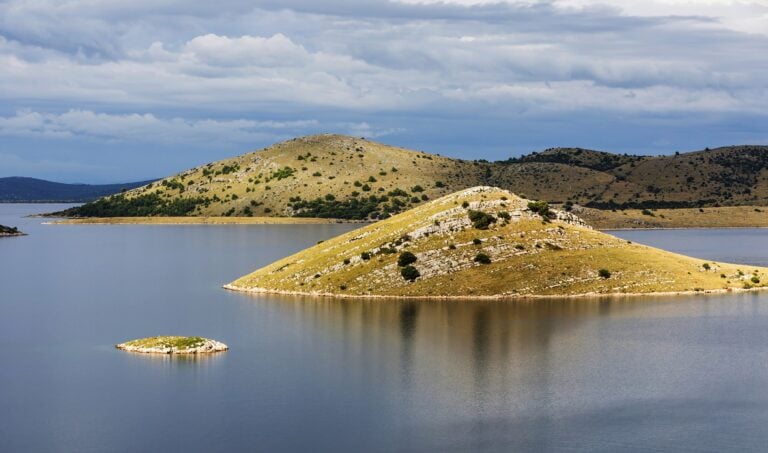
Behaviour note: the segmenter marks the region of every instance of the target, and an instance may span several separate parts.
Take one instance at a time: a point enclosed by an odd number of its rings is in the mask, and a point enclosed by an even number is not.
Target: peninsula
[[[547,203],[527,200],[499,188],[481,186],[455,192],[392,217],[326,241],[267,266],[226,285],[227,289],[250,292],[350,297],[471,298],[557,297],[613,294],[617,295],[741,290],[763,287],[768,280],[768,269],[696,259],[634,243],[594,230],[573,213],[551,209]]]

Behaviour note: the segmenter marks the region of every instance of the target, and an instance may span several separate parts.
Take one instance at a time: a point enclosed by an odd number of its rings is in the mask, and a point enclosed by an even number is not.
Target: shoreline
[[[400,296],[388,295],[360,295],[329,293],[314,293],[297,291],[271,290],[264,288],[246,288],[230,284],[226,284],[221,287],[230,291],[251,294],[295,296],[322,298],[357,299],[423,300],[424,301],[449,300],[516,301],[526,301],[564,299],[614,298],[632,297],[630,298],[702,295],[709,294],[716,295],[753,292],[768,290],[768,287],[715,289],[694,291],[672,291],[641,293],[634,292],[622,293],[585,293],[566,295],[489,295],[467,296],[462,295],[438,296],[414,296],[404,295]]]
[[[53,220],[41,223],[47,225],[301,225],[324,224],[362,224],[370,222],[352,220],[319,218],[295,217],[223,217],[217,216],[191,217],[151,217],[75,218]]]

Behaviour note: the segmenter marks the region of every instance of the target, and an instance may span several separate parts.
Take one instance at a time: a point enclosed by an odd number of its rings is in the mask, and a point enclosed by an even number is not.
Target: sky
[[[506,0],[216,0],[0,0],[0,176],[30,176],[65,182],[108,183],[161,177],[201,164],[248,152],[292,137],[320,133],[351,134],[391,144],[460,158],[498,160],[555,146],[575,146],[623,153],[664,154],[734,144],[768,144],[768,0]]]

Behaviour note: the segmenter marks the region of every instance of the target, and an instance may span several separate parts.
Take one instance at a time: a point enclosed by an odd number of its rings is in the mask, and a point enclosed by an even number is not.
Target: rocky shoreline
[[[226,351],[230,348],[225,344],[215,340],[198,337],[182,337],[160,336],[134,340],[115,345],[116,348],[124,351],[151,354],[206,354]]]

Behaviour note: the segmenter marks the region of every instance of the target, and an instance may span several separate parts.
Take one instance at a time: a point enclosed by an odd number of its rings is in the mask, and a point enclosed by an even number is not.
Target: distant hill
[[[58,183],[39,179],[23,177],[1,177],[0,182],[0,202],[87,202],[95,200],[101,197],[117,193],[124,189],[129,190],[142,186],[152,181],[147,181],[119,184],[98,185]]]
[[[194,168],[120,195],[105,198],[65,212],[69,216],[100,217],[127,216],[287,216],[362,219],[381,219],[457,190],[480,185],[498,186],[529,198],[601,208],[661,208],[740,205],[768,205],[768,146],[737,146],[664,156],[643,156],[623,155],[577,148],[555,148],[499,162],[461,160],[390,146],[359,138],[336,135],[318,135],[287,140],[261,150]]]
[[[720,291],[765,286],[768,269],[704,261],[633,243],[589,228],[574,214],[550,209],[545,203],[524,200],[507,191],[491,187],[475,187],[447,195],[400,214],[328,240],[262,268],[227,285],[228,289],[253,292],[339,296],[452,297],[522,297],[612,294],[640,294],[666,292]]]

